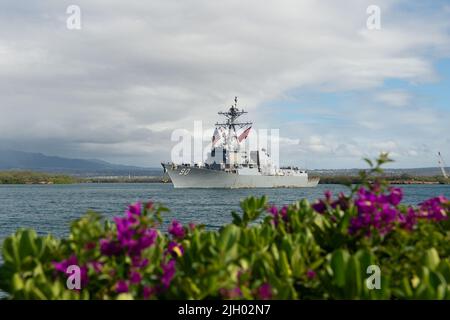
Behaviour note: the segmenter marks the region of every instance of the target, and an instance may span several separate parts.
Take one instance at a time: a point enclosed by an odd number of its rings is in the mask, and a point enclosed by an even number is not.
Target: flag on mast
[[[252,127],[250,126],[239,135],[238,140],[240,142],[245,139],[246,139],[249,134]]]

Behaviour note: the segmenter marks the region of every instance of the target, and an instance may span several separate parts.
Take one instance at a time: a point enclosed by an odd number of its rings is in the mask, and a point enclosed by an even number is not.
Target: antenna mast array
[[[215,125],[218,127],[227,128],[231,130],[232,128],[235,132],[237,127],[241,128],[253,124],[250,122],[242,122],[240,123],[235,121],[240,117],[240,116],[247,113],[243,110],[239,110],[237,107],[237,97],[235,97],[235,104],[230,107],[229,111],[225,112],[218,112],[218,114],[226,117],[227,121],[224,123],[216,123]]]

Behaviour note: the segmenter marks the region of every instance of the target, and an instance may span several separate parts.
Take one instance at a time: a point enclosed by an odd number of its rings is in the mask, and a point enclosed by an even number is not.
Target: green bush
[[[162,216],[168,209],[158,204],[148,203],[131,205],[124,217],[115,218],[114,222],[103,221],[99,215],[91,213],[72,223],[70,234],[67,239],[56,239],[51,236],[40,237],[32,230],[20,230],[5,240],[3,246],[4,263],[0,268],[0,288],[5,291],[10,299],[450,299],[450,255],[449,200],[442,196],[427,200],[418,207],[401,205],[402,190],[391,187],[373,176],[388,159],[384,154],[368,172],[361,173],[362,185],[352,187],[348,193],[335,196],[328,192],[313,204],[304,199],[280,208],[270,205],[265,197],[259,198],[250,197],[241,202],[242,213],[232,212],[233,222],[216,231],[193,225],[183,226],[177,221],[172,221],[167,234],[161,230]],[[81,289],[75,290],[68,289],[67,284],[72,279],[66,268],[71,265],[79,265]],[[380,273],[379,289],[372,275],[378,266]]]

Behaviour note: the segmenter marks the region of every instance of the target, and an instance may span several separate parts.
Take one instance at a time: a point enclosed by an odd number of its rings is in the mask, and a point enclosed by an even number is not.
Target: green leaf
[[[292,271],[289,264],[287,255],[285,251],[281,251],[280,254],[280,259],[279,261],[281,273],[284,276],[289,277],[292,275]]]
[[[333,273],[334,283],[339,287],[344,287],[346,279],[346,274],[347,262],[349,258],[349,253],[345,250],[341,249],[337,249],[332,255],[331,260],[331,267],[333,271]]]
[[[430,269],[431,270],[433,270],[439,265],[440,261],[439,255],[436,249],[434,248],[430,248],[432,249],[427,250],[424,255],[423,260],[424,265]]]
[[[349,298],[359,298],[361,295],[361,289],[363,280],[361,276],[361,266],[356,256],[351,256],[347,264],[346,275],[346,281],[345,288]]]

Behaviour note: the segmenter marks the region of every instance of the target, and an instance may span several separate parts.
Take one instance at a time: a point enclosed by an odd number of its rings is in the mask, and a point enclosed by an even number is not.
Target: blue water
[[[345,187],[338,185],[320,185],[316,188],[298,189],[236,189],[232,190],[212,189],[174,189],[171,184],[153,184],[85,184],[63,185],[0,185],[0,244],[5,237],[19,228],[33,228],[40,234],[50,233],[59,237],[67,235],[69,228],[70,221],[80,217],[89,209],[103,214],[107,219],[123,214],[128,204],[139,200],[143,201],[150,200],[164,203],[171,209],[170,213],[165,214],[165,222],[175,218],[184,223],[191,222],[205,224],[207,228],[218,228],[224,224],[231,222],[231,210],[239,210],[239,201],[249,195],[267,195],[270,202],[279,205],[288,204],[305,197],[311,201],[322,196],[325,190],[336,192],[349,190]],[[408,204],[416,204],[428,198],[439,195],[450,196],[450,185],[406,185],[402,187],[405,193],[404,202]]]

